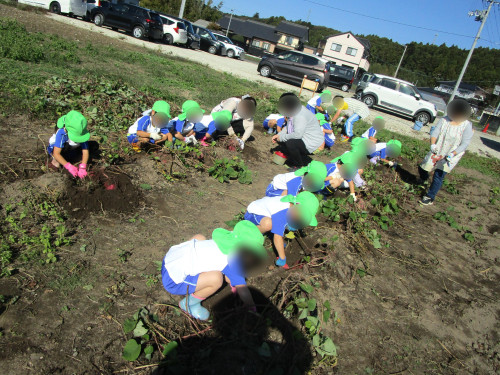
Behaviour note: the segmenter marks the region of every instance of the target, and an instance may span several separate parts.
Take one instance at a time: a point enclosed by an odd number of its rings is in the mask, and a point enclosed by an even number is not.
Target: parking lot
[[[142,40],[138,40],[129,34],[114,31],[107,27],[97,27],[93,23],[85,22],[79,19],[49,13],[45,16],[50,19],[94,32],[138,46],[168,55],[178,57],[197,62],[215,70],[225,72],[243,79],[260,82],[271,85],[283,90],[294,91],[299,91],[299,87],[274,79],[263,78],[258,74],[256,62],[250,61],[244,61],[211,54],[200,50],[195,50]],[[419,132],[412,130],[413,122],[407,119],[374,109],[372,109],[368,121],[381,114],[386,120],[386,129],[416,138],[427,138],[429,133],[429,126]],[[475,131],[469,150],[483,156],[489,156],[500,158],[500,145],[499,138],[494,135]],[[339,90],[330,88],[334,95],[347,95]],[[311,92],[303,92],[302,99],[310,98]],[[347,93],[350,97],[353,93]]]

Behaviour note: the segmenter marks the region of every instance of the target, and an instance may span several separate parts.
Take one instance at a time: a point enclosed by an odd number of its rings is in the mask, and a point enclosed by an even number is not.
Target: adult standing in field
[[[323,144],[324,138],[322,128],[314,114],[301,104],[300,100],[294,93],[285,93],[279,98],[278,108],[280,113],[288,118],[286,127],[279,133],[272,138],[272,142],[278,144],[278,149],[287,156],[287,162],[292,172],[299,168],[307,166],[312,160],[309,156]]]
[[[449,103],[447,110],[447,115],[441,119],[433,130],[430,135],[430,150],[419,167],[420,181],[422,183],[426,182],[430,176],[430,172],[434,171],[433,179],[428,191],[421,199],[420,204],[425,205],[429,205],[433,204],[435,197],[442,185],[445,177],[458,163],[464,154],[472,138],[473,134],[472,124],[469,120],[471,113],[471,108],[468,102],[463,99],[455,99]]]
[[[220,104],[213,108],[212,113],[227,110],[232,113],[232,119],[229,127],[227,130],[227,134],[232,137],[236,137],[236,138],[241,149],[244,149],[245,142],[250,138],[254,129],[254,117],[256,110],[257,103],[255,99],[249,95],[245,95],[240,97],[232,97],[222,101]]]

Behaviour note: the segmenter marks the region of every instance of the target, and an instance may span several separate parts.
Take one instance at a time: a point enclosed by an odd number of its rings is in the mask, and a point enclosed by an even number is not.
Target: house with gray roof
[[[302,50],[304,45],[308,41],[309,33],[309,28],[301,25],[286,21],[282,21],[277,27],[253,20],[234,17],[224,16],[218,22],[224,32],[229,30],[229,36],[239,35],[243,37],[246,51],[250,54],[261,56],[266,53],[278,53],[290,50]]]

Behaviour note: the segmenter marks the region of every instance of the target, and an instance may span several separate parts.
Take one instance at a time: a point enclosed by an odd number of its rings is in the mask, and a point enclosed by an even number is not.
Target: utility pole
[[[476,45],[478,41],[491,9],[494,4],[499,4],[498,1],[491,0],[487,0],[489,3],[487,10],[483,10],[481,11],[477,10],[474,12],[469,12],[468,15],[471,16],[475,16],[475,21],[481,21],[481,24],[465,62],[461,72],[457,80],[456,84],[452,93],[450,97],[449,102],[451,102],[455,97],[467,68]]]
[[[402,55],[396,70],[394,76],[394,78],[396,78],[401,65],[405,54],[407,49],[407,45],[406,44]]]
[[[184,11],[185,7],[186,0],[182,0],[180,9],[179,14],[179,18],[183,18]]]
[[[226,32],[226,37],[227,37],[229,32],[232,19],[233,13],[234,13],[234,9],[231,9],[231,13],[229,22]],[[186,0],[182,0],[184,1]]]

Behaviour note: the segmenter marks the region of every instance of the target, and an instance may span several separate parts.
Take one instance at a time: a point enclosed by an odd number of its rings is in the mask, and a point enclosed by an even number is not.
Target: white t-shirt
[[[279,189],[286,190],[287,188],[287,183],[293,179],[297,177],[294,172],[289,172],[291,173],[280,174],[275,176],[272,181],[272,184],[275,189]]]
[[[282,118],[284,118],[284,116],[280,114],[271,114],[265,118],[267,119],[265,120],[278,120]]]
[[[321,99],[320,101],[321,96],[319,95],[315,95],[307,102],[307,106],[308,105],[314,108],[321,105]]]
[[[214,121],[212,116],[210,115],[204,115],[200,121],[198,122],[201,124],[206,128],[208,128],[211,122]]]
[[[375,152],[381,151],[383,149],[387,147],[387,144],[383,142],[379,142],[381,143],[376,143],[375,146]]]
[[[144,115],[144,116],[138,119],[133,125],[129,127],[128,132],[128,134],[137,134],[138,129],[144,131],[148,133],[159,133],[161,129],[153,126],[152,123],[151,117],[148,115]]]
[[[252,214],[268,217],[270,217],[276,213],[286,209],[290,208],[290,202],[281,202],[282,197],[265,197],[258,200],[254,201],[248,206],[247,211]]]
[[[187,276],[194,276],[203,272],[216,271],[222,271],[229,263],[228,256],[222,253],[216,244],[213,240],[198,241],[196,240],[191,240],[170,248],[164,258],[165,267],[173,281],[177,283],[183,282]]]

